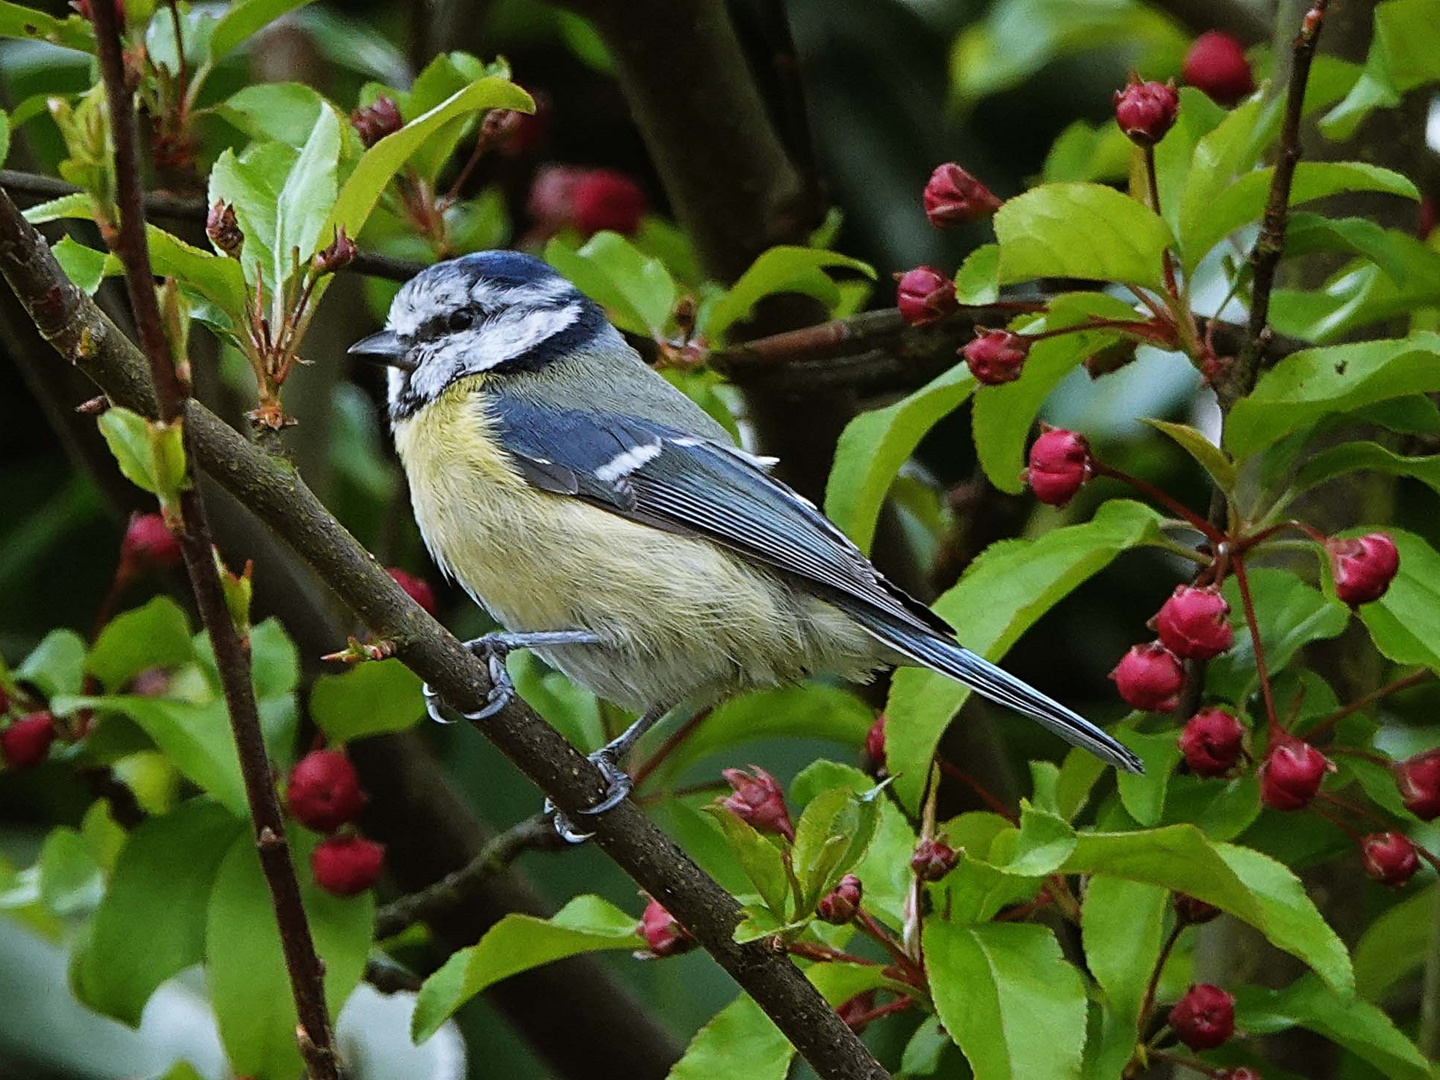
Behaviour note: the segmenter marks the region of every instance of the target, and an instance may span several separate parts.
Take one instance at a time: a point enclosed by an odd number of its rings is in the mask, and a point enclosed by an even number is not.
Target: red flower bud
[[[865,752],[877,769],[883,771],[886,763],[886,729],[888,721],[886,716],[883,712],[876,719],[866,734],[865,745]]]
[[[1227,617],[1231,608],[1217,589],[1179,585],[1165,603],[1156,616],[1156,627],[1160,641],[1176,655],[1186,659],[1207,660],[1229,649],[1233,643],[1233,632]]]
[[[858,910],[862,894],[862,885],[860,880],[855,874],[845,874],[835,888],[817,903],[816,914],[819,919],[828,923],[842,925],[851,921]]]
[[[897,305],[902,316],[909,325],[922,326],[935,322],[958,309],[953,281],[929,266],[920,266],[906,272],[898,278]]]
[[[1221,914],[1221,909],[1187,894],[1179,893],[1175,895],[1174,904],[1177,917],[1181,922],[1190,925],[1198,925],[1210,922]]]
[[[314,256],[313,265],[317,274],[333,273],[346,266],[355,258],[358,250],[357,245],[346,234],[344,227],[340,226],[336,230],[334,241]]]
[[[1150,146],[1160,141],[1173,125],[1178,115],[1179,95],[1173,86],[1155,82],[1141,82],[1131,81],[1124,89],[1115,92],[1114,101],[1116,120],[1122,131],[1134,142],[1142,146]]]
[[[1030,346],[1030,338],[1005,330],[977,329],[977,335],[962,350],[962,354],[977,381],[986,385],[998,385],[1014,381],[1020,377]]]
[[[1191,986],[1170,1012],[1169,1023],[1177,1038],[1192,1050],[1200,1051],[1220,1046],[1230,1038],[1234,1031],[1234,999],[1232,995],[1211,984],[1199,984]]]
[[[944,229],[956,224],[978,221],[992,216],[1003,203],[981,182],[956,163],[943,163],[933,171],[922,194],[926,214],[933,226]]]
[[[697,943],[691,934],[657,901],[651,899],[643,912],[639,930],[647,945],[649,952],[635,955],[662,958],[680,954],[693,949]]]
[[[1394,775],[1405,806],[1411,812],[1423,820],[1428,822],[1440,816],[1440,751],[1428,751],[1398,763],[1394,768]]]
[[[31,768],[43,762],[47,756],[56,734],[53,720],[49,712],[37,712],[20,717],[0,732],[0,756],[8,768],[18,770]]]
[[[1158,641],[1132,647],[1110,674],[1122,699],[1136,709],[1155,712],[1167,712],[1176,707],[1179,693],[1185,683],[1185,673],[1181,662]]]
[[[602,230],[609,230],[628,235],[635,232],[647,207],[646,197],[637,184],[625,174],[609,169],[551,165],[537,171],[528,202],[528,210],[541,226],[550,231],[571,225],[586,236]]]
[[[793,840],[794,830],[785,802],[782,787],[772,775],[755,765],[750,765],[751,773],[738,769],[722,770],[722,775],[735,791],[721,803],[729,811],[761,832],[773,832]]]
[[[836,1010],[843,1022],[858,1034],[865,1029],[876,1006],[876,993],[873,989],[858,994],[839,1005]]]
[[[1272,808],[1283,811],[1297,810],[1307,806],[1317,794],[1326,772],[1333,767],[1322,753],[1307,743],[1290,739],[1273,746],[1258,771],[1262,801]]]
[[[1190,771],[1201,777],[1216,777],[1224,774],[1234,767],[1241,753],[1245,729],[1236,717],[1220,708],[1206,708],[1197,713],[1187,721],[1178,740],[1178,744]]]
[[[367,148],[373,146],[385,137],[399,130],[404,124],[396,101],[385,95],[379,95],[370,106],[358,108],[351,113],[351,124],[360,136],[362,142]]]
[[[514,128],[509,137],[501,146],[502,153],[511,158],[530,157],[538,153],[548,140],[552,124],[553,108],[549,95],[540,90],[531,90],[535,105],[534,113],[518,113]]]
[[[132,571],[167,568],[178,564],[182,557],[181,543],[158,512],[131,514],[121,546],[121,565]]]
[[[1090,452],[1085,436],[1066,430],[1042,426],[1042,432],[1029,449],[1028,467],[1021,477],[1032,489],[1039,500],[1049,505],[1062,506],[1070,500],[1091,475]]]
[[[1386,591],[1397,572],[1399,564],[1399,553],[1394,543],[1388,535],[1376,532],[1354,539],[1331,539],[1326,542],[1337,596],[1353,608],[1380,598]]]
[[[331,836],[320,841],[312,851],[311,864],[315,881],[325,891],[338,896],[354,896],[369,889],[378,879],[383,868],[384,846],[358,836]]]
[[[1383,884],[1396,887],[1406,885],[1420,867],[1415,846],[1405,835],[1393,832],[1369,834],[1361,840],[1362,863],[1367,874]]]
[[[1217,1080],[1261,1080],[1261,1073],[1249,1067],[1239,1066],[1226,1070],[1218,1076]]]
[[[912,870],[923,881],[938,881],[951,871],[958,862],[959,855],[943,840],[920,840],[915,850],[910,863]]]
[[[1218,31],[1210,31],[1197,38],[1186,54],[1182,70],[1183,82],[1201,90],[1220,105],[1230,107],[1255,90],[1255,81],[1241,43],[1229,35]]]
[[[356,819],[366,799],[357,771],[342,750],[315,750],[305,755],[295,766],[290,775],[286,796],[290,813],[304,826],[320,832],[328,833]]]
[[[389,567],[386,571],[398,585],[420,606],[433,617],[436,616],[437,610],[435,594],[433,589],[427,581],[398,567]]]
[[[223,201],[216,201],[207,213],[206,232],[218,252],[234,258],[239,258],[245,237],[239,226],[233,206]]]

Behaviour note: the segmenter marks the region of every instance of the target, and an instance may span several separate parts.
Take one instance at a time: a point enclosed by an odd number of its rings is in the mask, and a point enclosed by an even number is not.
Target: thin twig
[[[1277,733],[1283,730],[1279,722],[1275,706],[1261,639],[1261,635],[1243,558],[1236,557],[1231,563],[1242,601],[1247,626],[1251,636],[1256,667],[1266,711],[1269,731],[1272,743]]]
[[[1170,954],[1173,950],[1186,924],[1178,920],[1163,943],[1150,977],[1140,1011],[1137,1026],[1138,1031],[1142,1038],[1154,1008],[1157,991],[1164,967]]]
[[[1426,667],[1376,689],[1351,702],[1320,720],[1309,729],[1307,738],[1312,739],[1318,734],[1328,730],[1341,720],[1357,711],[1361,710],[1388,696],[1424,682],[1433,676],[1433,672]]]
[[[1232,404],[1252,390],[1259,371],[1259,362],[1271,332],[1268,326],[1269,307],[1278,265],[1283,255],[1288,224],[1288,209],[1295,170],[1301,155],[1300,132],[1307,82],[1329,0],[1314,0],[1293,43],[1293,57],[1280,140],[1280,150],[1259,235],[1250,257],[1253,280],[1248,326],[1248,338],[1228,376],[1220,381],[1217,390],[1222,410],[1227,413]]]
[[[400,898],[379,909],[376,914],[374,936],[380,940],[396,935],[410,926],[459,907],[470,899],[481,882],[502,871],[522,852],[544,848],[559,849],[564,847],[547,816],[537,814],[492,837],[469,864],[437,881],[424,889]]]
[[[230,615],[214,561],[213,546],[199,488],[190,476],[179,498],[180,516],[179,540],[198,609],[212,643],[244,781],[260,861],[269,888],[298,1017],[297,1041],[311,1080],[338,1080],[340,1073],[324,991],[323,975],[303,906],[265,747],[251,678],[249,651]],[[165,332],[147,247],[133,96],[126,78],[117,5],[102,0],[92,5],[100,66],[105,85],[113,145],[119,225],[109,239],[124,267],[127,285],[161,420],[171,423],[182,420],[189,391],[177,374],[173,352]]]

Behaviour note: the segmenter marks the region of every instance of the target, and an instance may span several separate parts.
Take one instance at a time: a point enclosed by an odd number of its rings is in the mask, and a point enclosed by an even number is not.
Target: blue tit
[[[768,473],[769,462],[745,452],[707,413],[645,364],[593,302],[541,261],[519,253],[491,250],[429,267],[399,289],[383,331],[356,343],[349,352],[388,364],[388,412],[419,527],[434,560],[506,629],[470,644],[489,664],[495,686],[489,715],[513,693],[503,667],[507,650],[527,647],[588,690],[641,716],[624,735],[593,756],[611,782],[599,812],[625,797],[629,784],[618,764],[640,735],[672,708],[703,708],[741,693],[827,674],[862,681],[887,665],[917,665],[936,670],[1025,715],[1126,772],[1142,772],[1138,758],[1098,727],[960,645],[943,619],[890,583],[815,506]]]

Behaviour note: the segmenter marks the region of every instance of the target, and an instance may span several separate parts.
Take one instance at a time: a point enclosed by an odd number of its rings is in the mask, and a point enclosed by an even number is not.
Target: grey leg
[[[582,811],[585,815],[597,815],[614,808],[628,796],[634,783],[619,765],[644,734],[662,720],[671,710],[667,707],[658,707],[647,711],[614,740],[588,756],[605,777],[607,785],[606,794],[597,804]],[[565,815],[560,813],[547,799],[544,812],[553,813],[556,832],[569,843],[581,843],[593,834],[578,832]]]
[[[580,630],[563,630],[542,632],[494,633],[463,643],[475,656],[486,661],[492,684],[485,706],[473,713],[460,714],[465,720],[475,722],[487,719],[500,711],[514,698],[515,691],[505,665],[506,655],[516,649],[578,644],[598,644],[599,638],[591,632]],[[426,683],[421,687],[427,713],[436,722],[451,723],[441,712],[443,704],[439,695]]]

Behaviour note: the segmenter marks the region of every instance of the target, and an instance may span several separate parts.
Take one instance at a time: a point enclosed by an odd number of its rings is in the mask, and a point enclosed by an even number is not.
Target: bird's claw
[[[476,722],[488,719],[503,710],[513,699],[516,692],[505,663],[508,653],[516,646],[502,635],[488,635],[463,643],[476,657],[485,661],[492,686],[486,696],[486,704],[477,711],[459,714],[465,721]],[[446,724],[454,722],[443,714],[444,703],[439,694],[427,683],[422,686],[422,694],[429,717],[436,722]]]
[[[581,811],[584,816],[595,816],[613,809],[627,798],[634,786],[634,781],[615,763],[613,751],[607,747],[590,754],[588,759],[598,767],[606,782],[606,793],[598,803]],[[568,843],[577,844],[589,839],[594,833],[578,831],[568,817],[547,798],[544,805],[544,812],[552,816],[555,829],[558,835]]]

